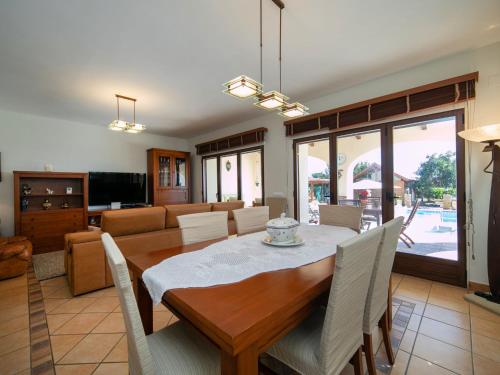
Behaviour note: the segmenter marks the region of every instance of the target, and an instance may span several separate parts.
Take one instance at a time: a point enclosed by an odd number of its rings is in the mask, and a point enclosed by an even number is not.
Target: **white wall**
[[[364,100],[416,86],[472,72],[479,71],[480,77],[476,88],[477,98],[474,105],[474,110],[469,112],[471,119],[469,126],[475,127],[492,123],[500,123],[500,42],[478,49],[464,52],[370,81],[305,103],[312,113]],[[289,197],[289,207],[293,210],[292,140],[286,137],[282,119],[273,112],[242,123],[230,124],[225,128],[190,139],[192,149],[195,153],[194,144],[262,126],[270,129],[265,138],[265,192],[267,197],[276,192],[283,192]],[[475,242],[476,257],[473,261],[469,252],[469,280],[482,283],[487,283],[486,252],[490,176],[483,173],[482,168],[487,164],[489,155],[482,153],[482,145],[472,145],[472,172],[470,177],[473,182],[472,191],[476,229]],[[194,200],[201,201],[201,157],[193,156]],[[460,105],[436,109],[428,112],[436,112],[464,106]],[[251,101],[242,102],[242,105],[251,105]],[[232,100],[229,96],[226,100]]]
[[[182,139],[172,138],[145,133],[136,135],[112,132],[104,126],[97,126],[10,112],[0,111],[0,145],[2,180],[0,184],[0,226],[2,235],[12,235],[14,230],[13,183],[13,170],[28,171],[38,171],[43,170],[45,163],[51,163],[56,171],[86,172],[91,171],[130,172],[146,173],[147,168],[147,161],[146,150],[154,147],[189,151],[188,141]]]

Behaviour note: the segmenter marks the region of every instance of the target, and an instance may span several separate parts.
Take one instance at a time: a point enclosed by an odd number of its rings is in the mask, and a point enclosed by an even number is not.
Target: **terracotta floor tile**
[[[46,315],[49,332],[51,334],[52,334],[59,328],[64,324],[77,315],[75,314],[57,314],[53,315]]]
[[[407,375],[453,375],[454,373],[431,362],[422,359],[415,356],[411,356],[408,368]]]
[[[127,362],[128,360],[128,355],[127,338],[126,333],[120,340],[117,345],[116,345],[105,359],[103,362]]]
[[[92,304],[96,300],[89,298],[74,298],[59,306],[50,312],[55,314],[64,313],[79,313],[83,311],[87,307]]]
[[[421,315],[413,314],[412,314],[408,323],[407,329],[409,329],[414,331],[418,331],[419,327],[422,317]]]
[[[409,354],[404,351],[400,350],[399,350],[396,355],[395,362],[391,370],[390,375],[404,375],[406,372],[406,370],[410,356]]]
[[[68,353],[60,360],[59,364],[86,363],[98,363],[102,361],[122,337],[122,334],[89,334],[82,340]]]
[[[40,286],[41,289],[44,300],[45,299],[49,298],[50,295],[59,290],[64,287],[62,286]]]
[[[430,281],[408,276],[405,276],[401,281],[396,291],[396,295],[397,294],[403,295],[411,298],[425,302],[427,300],[432,283]]]
[[[128,363],[102,363],[97,369],[94,373],[94,375],[128,375],[129,373]]]
[[[417,335],[417,332],[407,329],[405,332],[401,341],[399,349],[404,351],[408,353],[412,353],[414,343]]]
[[[86,336],[84,335],[54,335],[50,336],[52,352],[53,354],[53,359],[56,364],[66,353],[67,353],[79,342]]]
[[[27,275],[23,275],[18,277],[4,280],[3,279],[0,283],[0,292],[2,292],[10,290],[10,289],[18,287],[23,286],[27,287]]]
[[[467,293],[466,289],[456,287],[438,283],[433,283],[429,296],[428,303],[429,303],[457,311],[467,314],[469,313],[469,303],[462,298]]]
[[[0,357],[0,361],[2,370],[2,375],[13,375],[30,368],[30,353],[29,346],[9,353]]]
[[[26,314],[1,323],[0,324],[0,337],[25,329],[29,328],[29,318],[27,314]]]
[[[118,296],[117,292],[115,287],[114,286],[102,290],[102,295],[105,296]]]
[[[56,375],[90,375],[96,369],[98,364],[76,364],[74,365],[56,365],[55,367]]]
[[[124,333],[126,330],[124,321],[122,313],[111,313],[101,322],[94,328],[93,333]]]
[[[462,349],[420,334],[418,334],[413,352],[412,354],[452,371],[462,374],[472,374],[472,362],[471,353]]]
[[[482,319],[491,321],[496,323],[500,323],[500,316],[493,313],[481,307],[471,303],[470,306],[470,315],[476,317],[478,317]]]
[[[424,316],[433,319],[464,329],[470,330],[470,319],[468,314],[461,313],[457,311],[452,310],[442,307],[430,304],[427,304],[424,314]]]
[[[500,340],[500,323],[494,322],[490,320],[486,320],[478,317],[472,316],[471,321],[472,332],[498,340]]]
[[[153,329],[155,332],[160,329],[168,325],[169,322],[173,315],[170,311],[166,311],[162,312],[154,312],[153,315]]]
[[[115,310],[112,311],[115,312],[120,312],[121,313],[122,312],[121,307],[119,304],[115,309]]]
[[[474,369],[474,375],[496,375],[500,374],[500,363],[473,353]]]
[[[50,299],[44,299],[44,303],[46,315],[47,314],[53,313],[53,310],[65,303],[71,300],[69,299],[52,299],[48,298]]]
[[[89,333],[106,317],[107,313],[84,313],[78,314],[70,320],[65,323],[56,330],[54,334],[84,334]]]
[[[28,346],[30,345],[29,338],[30,338],[28,329],[24,329],[14,333],[4,336],[0,338],[0,356]]]
[[[179,321],[179,319],[174,315],[172,315],[172,317],[169,322],[168,325],[171,325]]]
[[[153,311],[161,311],[159,312],[169,311],[166,306],[165,306],[161,303],[157,305],[153,305]]]
[[[44,298],[73,298],[73,296],[70,291],[68,286],[64,286],[62,287],[58,287],[57,290],[54,291],[46,296],[44,294]]]
[[[470,332],[466,330],[431,319],[424,317],[422,320],[419,331],[419,335],[420,333],[433,338],[461,348],[470,351],[471,349],[471,345]]]
[[[500,341],[484,336],[472,332],[472,349],[474,353],[498,362],[500,362]]]
[[[82,312],[111,312],[115,310],[119,305],[120,303],[118,297],[101,297],[99,298],[98,298],[84,309]]]
[[[4,322],[9,321],[21,315],[25,315],[29,313],[28,305],[27,304],[24,304],[13,307],[5,308],[2,307],[0,310],[0,322]]]
[[[15,296],[19,296],[19,295],[28,297],[27,296],[28,294],[28,290],[27,286],[18,286],[10,289],[4,290],[0,295],[0,303],[4,304],[2,303],[8,302],[9,299]]]

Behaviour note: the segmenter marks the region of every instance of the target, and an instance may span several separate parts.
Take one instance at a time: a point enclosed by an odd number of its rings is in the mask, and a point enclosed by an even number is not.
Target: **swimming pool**
[[[428,215],[440,215],[441,217],[441,221],[444,222],[457,222],[457,212],[454,210],[445,210],[437,208],[438,209],[426,208],[419,208],[416,214],[419,215],[423,216]],[[409,215],[411,211],[411,208],[407,208],[406,214]]]

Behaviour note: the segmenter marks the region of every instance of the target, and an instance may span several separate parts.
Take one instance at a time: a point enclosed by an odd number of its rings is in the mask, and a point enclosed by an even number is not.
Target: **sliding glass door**
[[[202,158],[203,180],[203,202],[209,202],[243,200],[246,207],[257,206],[262,205],[264,195],[263,160],[263,146],[241,150],[230,153],[208,156]]]
[[[295,140],[295,182],[296,216],[301,222],[318,223],[319,215],[315,206],[327,203],[363,207],[362,232],[371,229],[398,216],[404,216],[404,225],[398,244],[394,268],[398,272],[463,286],[466,282],[465,217],[465,192],[464,141],[456,135],[463,127],[463,109],[371,126],[363,130],[357,129],[336,132],[326,136]],[[330,190],[328,198],[316,187],[318,175],[316,170],[311,171],[311,157],[317,156],[316,144],[321,144],[327,155],[321,153],[322,168],[328,168],[321,175],[321,184],[328,185]]]

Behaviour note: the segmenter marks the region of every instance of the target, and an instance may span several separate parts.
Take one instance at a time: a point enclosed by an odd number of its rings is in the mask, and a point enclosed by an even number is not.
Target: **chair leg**
[[[354,371],[355,375],[363,375],[363,371],[362,354],[362,350],[360,346],[354,354],[350,361],[354,368]]]
[[[384,344],[389,362],[392,366],[395,362],[394,354],[393,354],[391,342],[388,322],[388,318],[387,311],[386,311],[381,318],[380,322],[380,326],[382,330]]]
[[[373,347],[372,338],[371,334],[365,334],[364,332],[363,337],[364,341],[363,348],[363,352],[364,350],[369,375],[376,375],[376,371],[375,360],[373,351]]]
[[[400,235],[399,239],[409,248],[411,248],[411,245],[404,239],[402,235]]]

